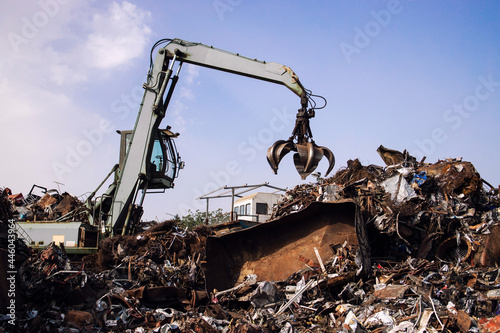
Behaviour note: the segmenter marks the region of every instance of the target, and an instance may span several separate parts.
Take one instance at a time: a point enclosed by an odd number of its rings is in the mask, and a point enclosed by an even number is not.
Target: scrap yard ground
[[[20,239],[16,241],[16,331],[27,332],[323,332],[497,332],[500,321],[500,249],[496,241],[500,234],[500,200],[498,190],[482,179],[472,163],[458,159],[443,160],[432,164],[416,160],[407,154],[381,147],[378,152],[387,165],[363,165],[357,160],[351,160],[332,177],[297,186],[287,192],[284,199],[275,207],[270,221],[246,230],[219,235],[209,226],[200,226],[190,230],[179,229],[173,220],[155,224],[135,235],[107,238],[102,241],[96,254],[86,256],[79,262],[70,261],[64,247],[52,243],[41,251],[33,252]],[[350,218],[332,243],[326,231],[316,245],[297,247],[285,266],[294,268],[281,279],[273,279],[271,265],[266,280],[246,268],[250,262],[279,260],[278,249],[269,250],[277,232],[289,238],[278,246],[294,244],[289,229],[317,225],[317,229],[336,226],[342,213]],[[14,218],[16,206],[5,196],[1,196],[2,234],[8,235],[8,222]],[[12,332],[8,312],[3,312],[2,330]],[[2,237],[3,254],[8,252],[7,237]],[[9,286],[2,285],[3,301]],[[220,252],[220,243],[227,247],[227,253]],[[252,236],[252,232],[262,235],[263,241]],[[251,242],[247,245],[235,244],[231,237],[240,243]],[[303,233],[298,240],[308,238]]]

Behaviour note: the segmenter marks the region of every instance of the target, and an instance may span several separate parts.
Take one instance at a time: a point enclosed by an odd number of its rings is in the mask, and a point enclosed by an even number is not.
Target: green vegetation
[[[197,210],[194,212],[188,209],[188,214],[184,216],[180,217],[177,214],[175,217],[177,224],[180,228],[186,228],[191,229],[199,225],[205,224],[207,213],[204,211]],[[230,219],[230,212],[223,212],[221,208],[220,208],[215,211],[208,211],[208,225],[213,225],[228,222]]]

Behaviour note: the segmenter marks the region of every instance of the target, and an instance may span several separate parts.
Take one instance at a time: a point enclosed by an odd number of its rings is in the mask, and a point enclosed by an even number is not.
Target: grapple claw
[[[307,110],[307,98],[302,107],[297,114],[296,124],[291,137],[287,140],[279,140],[272,145],[267,151],[267,160],[276,175],[277,174],[278,166],[283,157],[290,151],[295,151],[293,158],[295,167],[303,180],[315,170],[323,156],[326,156],[329,162],[329,166],[325,176],[329,174],[333,168],[335,163],[334,155],[328,148],[316,145],[312,139],[312,134],[309,125],[309,118],[314,117],[314,109]]]
[[[295,167],[302,179],[304,179],[316,169],[323,156],[327,157],[329,162],[329,166],[325,176],[329,174],[335,165],[335,159],[333,153],[328,148],[316,145],[314,141],[301,144],[296,144],[289,140],[279,140],[271,146],[267,151],[267,160],[276,175],[277,174],[278,166],[284,156],[291,151],[295,151],[296,152],[293,157]]]

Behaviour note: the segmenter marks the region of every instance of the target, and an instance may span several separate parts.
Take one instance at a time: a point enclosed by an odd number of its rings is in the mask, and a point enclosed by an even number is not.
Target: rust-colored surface
[[[480,319],[479,322],[483,330],[483,332],[488,333],[492,333],[500,331],[500,315],[497,315],[497,316],[491,319],[483,318]]]
[[[318,250],[323,261],[327,261],[332,255],[330,245],[347,242],[353,245],[358,244],[355,228],[356,204],[349,202],[328,203],[314,202],[301,211],[287,215],[280,219],[237,232],[220,236],[208,237],[206,246],[207,262],[204,268],[207,287],[207,291],[227,289],[244,280],[245,275],[256,273],[259,281],[277,281],[284,280],[293,273],[306,267],[301,257],[311,258],[316,262],[315,246]]]
[[[36,205],[44,209],[49,206],[51,206],[57,203],[57,199],[53,197],[49,194],[47,193],[38,201]]]
[[[390,284],[385,287],[385,288],[374,291],[374,296],[378,299],[391,300],[402,299],[404,295],[405,292],[409,289],[409,285],[398,285]]]
[[[491,228],[491,234],[487,235],[489,237],[482,237],[486,238],[484,247],[484,251],[478,251],[481,266],[494,266],[500,264],[500,244],[497,239],[500,239],[500,226],[495,226]]]
[[[472,164],[472,163],[464,161],[455,161],[451,162],[445,161],[436,162],[438,163],[422,166],[417,168],[417,172],[425,171],[427,175],[435,178],[437,183],[446,195],[457,195],[461,194],[468,195],[475,193],[480,190],[482,185],[480,176]]]
[[[471,326],[472,321],[470,316],[464,311],[460,309],[454,317],[456,320],[456,326],[459,328],[460,332],[468,332]]]
[[[78,199],[74,197],[67,193],[63,193],[62,195],[62,199],[55,208],[54,211],[62,216],[66,215],[72,211],[81,204],[78,200]]]
[[[74,310],[70,310],[66,313],[65,318],[65,323],[70,323],[75,325],[79,327],[84,327],[93,324],[94,320],[93,316],[91,313],[84,311]]]
[[[247,274],[256,274],[260,280],[278,281],[284,280],[292,273],[306,267],[300,259],[301,256],[311,257],[315,257],[314,247],[317,247],[322,258],[327,259],[331,257],[331,252],[328,244],[337,244],[346,241],[350,244],[355,244],[357,243],[353,225],[340,222],[332,225],[326,225],[301,238],[286,245],[276,251],[257,260],[247,262],[243,265],[238,278],[238,282],[242,282]],[[310,223],[309,221],[304,223]]]

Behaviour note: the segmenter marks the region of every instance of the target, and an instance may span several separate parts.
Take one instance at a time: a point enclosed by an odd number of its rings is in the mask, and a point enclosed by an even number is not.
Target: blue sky
[[[84,195],[95,188],[118,160],[119,137],[114,131],[133,128],[149,63],[149,50],[160,38],[177,38],[207,44],[246,56],[291,66],[305,87],[328,100],[327,108],[318,111],[310,123],[316,143],[331,149],[337,159],[333,173],[346,165],[347,160],[358,158],[364,164],[384,165],[376,151],[379,145],[402,151],[406,149],[420,159],[425,155],[427,162],[460,157],[473,163],[483,178],[495,186],[500,185],[499,165],[500,71],[500,3],[493,1],[261,1],[235,0],[193,1],[94,1],[43,0],[2,3],[0,82],[0,131],[3,137],[1,148],[0,185],[26,194],[34,183],[48,187],[58,187],[75,195]],[[218,187],[268,182],[272,185],[291,188],[302,182],[293,165],[291,153],[282,160],[277,176],[273,174],[265,158],[266,150],[274,141],[290,137],[299,100],[295,95],[282,86],[194,66],[185,66],[164,123],[181,133],[176,145],[186,165],[172,190],[146,198],[144,219],[165,219],[171,214],[185,214],[188,209],[205,209],[205,203],[195,198]],[[212,203],[211,208],[228,207],[228,202]],[[317,171],[325,172],[328,164],[322,160]]]

